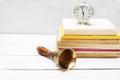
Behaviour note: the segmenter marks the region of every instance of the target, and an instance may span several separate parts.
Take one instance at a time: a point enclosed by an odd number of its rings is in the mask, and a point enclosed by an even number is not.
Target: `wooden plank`
[[[67,80],[65,79],[70,80],[83,80],[81,79],[88,80],[120,80],[120,71],[116,70],[98,70],[100,71],[96,70],[73,70],[65,72],[63,72],[59,70],[60,71],[56,70],[33,70],[31,71],[27,70],[29,71],[21,70],[0,70],[0,80],[42,80],[40,79],[49,80]]]
[[[36,54],[36,50],[37,46],[42,45],[40,46],[44,46],[51,50],[55,50],[56,46],[55,48],[56,44],[56,40],[55,42],[56,38],[55,40],[56,36],[54,35],[29,35],[25,34],[27,35],[19,34],[14,35],[16,34],[9,34],[11,35],[7,34],[0,34],[0,55],[39,55],[37,54]]]
[[[53,35],[22,35],[16,34],[18,35],[10,34],[12,35],[4,34],[0,34],[0,80],[22,80],[38,80],[42,79],[47,80],[53,79],[51,80],[63,80],[67,79],[72,80],[76,79],[93,80],[105,80],[103,79],[110,80],[119,80],[120,68],[120,58],[110,58],[104,59],[106,58],[98,59],[94,58],[94,59],[83,58],[77,59],[76,65],[75,66],[72,70],[65,72],[63,72],[58,68],[56,63],[51,60],[48,59],[48,58],[38,55],[37,50],[36,52],[36,47],[40,45],[44,45],[46,47],[51,50],[55,50],[55,44],[56,46],[55,37],[57,36]]]
[[[45,57],[41,56],[0,56],[0,69],[21,69],[19,70],[24,69],[29,70],[29,69],[31,70],[38,69],[42,70],[40,69],[60,69],[56,66],[58,65],[53,61]],[[72,69],[81,69],[90,70],[88,69],[92,70],[97,69],[95,70],[99,69],[97,70],[108,69],[116,69],[116,70],[120,69],[120,58],[116,58],[102,59],[104,58],[100,59],[95,58],[93,59],[84,58],[81,58],[77,59],[75,67]]]

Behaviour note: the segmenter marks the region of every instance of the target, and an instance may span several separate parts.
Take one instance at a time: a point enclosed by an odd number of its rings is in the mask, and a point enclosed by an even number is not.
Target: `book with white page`
[[[67,19],[63,19],[63,25],[64,35],[117,35],[118,33],[117,29],[116,28],[109,19],[105,19],[101,18],[95,19],[96,18],[91,19],[87,25],[79,24],[78,25],[78,21],[76,19],[72,18],[65,18]]]

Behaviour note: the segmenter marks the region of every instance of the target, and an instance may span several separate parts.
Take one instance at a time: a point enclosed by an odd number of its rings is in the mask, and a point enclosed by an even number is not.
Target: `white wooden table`
[[[39,55],[36,50],[36,47],[40,45],[44,46],[51,50],[55,50],[56,46],[56,36],[54,35],[40,35],[33,34],[35,35],[27,34],[0,34],[0,80],[43,80],[41,79],[46,80],[120,80],[120,58],[111,58],[107,59],[103,58],[102,59],[94,58],[78,58],[75,66],[72,70],[64,72],[63,72],[57,67],[55,62],[44,57]]]

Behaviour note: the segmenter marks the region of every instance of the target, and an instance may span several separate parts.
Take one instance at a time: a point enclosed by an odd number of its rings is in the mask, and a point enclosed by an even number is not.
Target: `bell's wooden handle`
[[[38,46],[37,49],[38,53],[44,56],[48,57],[53,56],[53,52],[49,50],[42,46]]]

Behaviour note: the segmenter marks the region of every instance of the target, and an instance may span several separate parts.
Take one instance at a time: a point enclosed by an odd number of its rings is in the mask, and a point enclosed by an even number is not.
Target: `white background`
[[[0,33],[48,33],[56,33],[57,29],[60,24],[62,24],[62,19],[65,18],[73,18],[73,10],[76,5],[80,2],[85,1],[83,0],[0,0]],[[93,6],[95,13],[94,18],[106,18],[110,19],[113,23],[119,30],[120,32],[120,0],[85,0]]]

